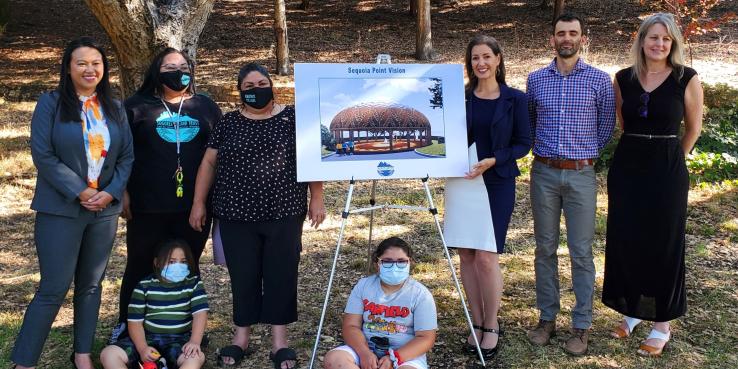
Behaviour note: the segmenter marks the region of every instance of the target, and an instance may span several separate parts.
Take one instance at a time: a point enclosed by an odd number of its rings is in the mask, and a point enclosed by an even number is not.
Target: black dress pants
[[[275,325],[284,325],[297,321],[297,274],[301,248],[302,228],[306,215],[298,215],[272,221],[254,222],[241,222],[218,219],[226,262],[230,277],[233,301],[233,321],[236,326],[244,327],[259,323]]]

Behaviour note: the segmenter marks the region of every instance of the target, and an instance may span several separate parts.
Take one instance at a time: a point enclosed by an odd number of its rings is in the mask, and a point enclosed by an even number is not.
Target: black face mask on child
[[[159,75],[159,82],[169,88],[175,91],[181,91],[188,87],[191,81],[191,73],[187,72],[182,72],[180,69],[175,71],[161,72]]]
[[[265,107],[273,98],[273,92],[272,87],[256,87],[241,91],[240,92],[241,99],[243,103],[255,109],[261,109]]]

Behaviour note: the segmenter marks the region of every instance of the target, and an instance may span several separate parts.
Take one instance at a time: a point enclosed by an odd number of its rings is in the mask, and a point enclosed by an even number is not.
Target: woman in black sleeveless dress
[[[670,338],[669,321],[682,316],[686,311],[685,268],[684,258],[686,214],[689,179],[684,157],[695,143],[701,129],[702,99],[701,85],[695,71],[683,65],[681,34],[671,15],[660,13],[647,18],[642,25],[634,46],[634,65],[617,73],[615,81],[618,113],[624,132],[616,150],[608,176],[609,212],[608,216],[603,303],[626,316],[622,323],[613,333],[613,337],[626,338],[642,319],[655,322],[649,338],[640,346],[639,353],[648,356],[658,356]],[[685,133],[680,142],[678,135],[681,121],[685,120]]]

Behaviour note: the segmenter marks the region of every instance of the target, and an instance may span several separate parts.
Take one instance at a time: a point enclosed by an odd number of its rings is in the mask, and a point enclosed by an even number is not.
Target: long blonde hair
[[[637,35],[631,48],[631,55],[633,63],[633,73],[632,77],[635,79],[646,72],[646,62],[644,53],[642,48],[649,29],[656,24],[660,24],[664,26],[672,40],[671,48],[666,64],[673,68],[672,75],[678,80],[683,77],[685,61],[684,54],[685,47],[683,38],[679,28],[673,15],[668,13],[656,13],[645,19],[641,24]]]

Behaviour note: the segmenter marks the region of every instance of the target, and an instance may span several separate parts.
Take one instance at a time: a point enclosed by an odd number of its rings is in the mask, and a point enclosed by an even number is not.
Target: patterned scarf
[[[96,94],[89,96],[78,96],[81,103],[81,112],[83,135],[88,166],[87,182],[90,188],[98,189],[98,179],[102,170],[103,164],[110,145],[110,137],[108,127]]]

